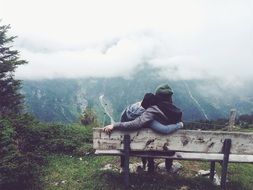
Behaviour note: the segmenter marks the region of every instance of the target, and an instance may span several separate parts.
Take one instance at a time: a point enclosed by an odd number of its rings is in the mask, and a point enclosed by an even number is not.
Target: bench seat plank
[[[148,151],[153,150],[157,151],[170,150],[174,150],[178,152],[184,152],[207,153],[222,153],[223,143],[225,139],[232,139],[232,144],[230,152],[233,154],[243,155],[245,154],[249,155],[253,155],[253,133],[234,132],[216,131],[209,131],[187,130],[179,130],[174,133],[169,135],[165,135],[156,133],[150,129],[143,129],[136,131],[119,131],[115,130],[109,135],[103,132],[101,128],[94,128],[93,131],[93,148],[99,150],[123,150],[123,140],[124,134],[130,134],[131,142],[130,146],[132,151]]]
[[[223,154],[205,153],[196,153],[178,152],[172,156],[165,156],[164,154],[160,154],[160,156],[158,152],[156,155],[150,155],[149,153],[145,152],[130,152],[130,156],[139,157],[143,157],[162,158],[170,158],[174,160],[191,160],[210,161],[222,161],[224,156]],[[229,158],[229,162],[240,163],[253,163],[253,155],[238,155],[230,154]],[[95,155],[102,155],[115,156],[119,156],[124,155],[122,151],[120,150],[96,150],[95,153]]]

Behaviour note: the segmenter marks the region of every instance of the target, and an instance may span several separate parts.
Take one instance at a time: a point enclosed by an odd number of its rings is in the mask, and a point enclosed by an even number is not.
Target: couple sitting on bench
[[[156,132],[164,134],[169,134],[183,127],[182,118],[182,113],[179,108],[172,104],[172,96],[173,92],[169,85],[165,84],[157,87],[155,94],[149,93],[146,94],[141,102],[138,102],[127,107],[123,112],[121,116],[121,122],[115,123],[107,126],[102,129],[106,132],[109,133],[116,129],[119,130],[127,130],[125,131],[133,130],[137,130],[141,128],[150,128]],[[148,158],[148,170],[152,172],[154,169],[154,162],[153,158]],[[172,159],[166,159],[165,163],[167,171],[169,171],[172,165]],[[142,158],[144,170],[146,166],[146,159]],[[124,161],[121,158],[121,166]]]

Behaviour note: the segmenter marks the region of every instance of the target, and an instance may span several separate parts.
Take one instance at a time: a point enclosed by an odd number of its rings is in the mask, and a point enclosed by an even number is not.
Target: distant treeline
[[[228,119],[220,118],[222,119],[212,120],[207,120],[189,121],[185,121],[184,123],[184,127],[185,129],[194,130],[198,129],[205,130],[215,130],[224,129],[227,125],[228,127]],[[242,128],[248,128],[253,127],[253,114],[242,114],[244,115],[240,115],[236,118],[235,125]]]
[[[228,119],[219,119],[215,120],[206,120],[190,121],[185,121],[184,123],[184,127],[185,129],[194,130],[200,129],[203,130],[217,130],[225,128],[225,125],[226,127],[228,123]]]
[[[240,115],[237,120],[237,124],[242,127],[245,128],[253,127],[253,114],[242,114],[244,115]]]

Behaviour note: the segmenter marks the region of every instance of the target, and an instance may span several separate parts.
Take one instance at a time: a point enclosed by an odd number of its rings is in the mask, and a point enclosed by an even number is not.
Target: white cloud
[[[94,0],[90,1],[78,0],[56,0],[52,1],[46,0],[21,0],[0,0],[0,16],[4,23],[12,24],[12,33],[19,36],[15,43],[15,48],[19,49],[23,58],[28,60],[29,64],[18,68],[16,76],[20,78],[41,78],[103,76],[107,77],[114,76],[129,76],[137,65],[144,62],[161,67],[166,75],[175,79],[185,79],[214,77],[251,79],[253,55],[253,3],[249,1],[220,1],[216,0],[212,1],[182,0],[178,1],[160,0],[153,1],[113,0],[102,1]]]

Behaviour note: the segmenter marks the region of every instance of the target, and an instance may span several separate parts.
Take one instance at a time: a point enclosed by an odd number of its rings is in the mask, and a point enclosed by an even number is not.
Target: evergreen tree
[[[10,25],[0,25],[0,118],[3,117],[15,115],[19,114],[22,110],[23,98],[19,91],[21,87],[21,82],[18,80],[14,79],[14,72],[17,67],[17,66],[25,64],[26,62],[25,60],[21,60],[19,56],[19,52],[17,50],[13,50],[11,44],[16,37],[14,36],[7,36],[7,33],[10,28]]]

